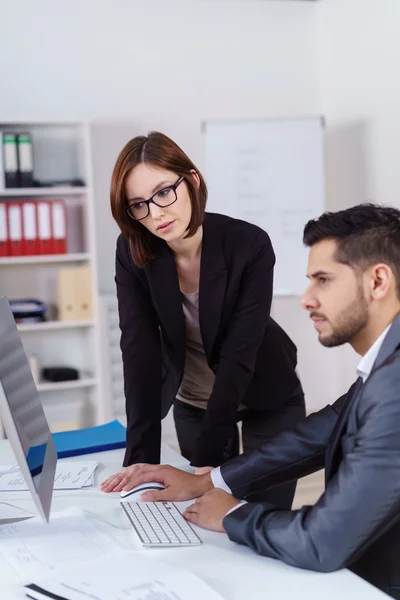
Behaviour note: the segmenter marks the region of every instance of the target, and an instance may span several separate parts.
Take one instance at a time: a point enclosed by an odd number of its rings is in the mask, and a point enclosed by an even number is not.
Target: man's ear
[[[369,272],[366,274],[368,278],[367,283],[369,288],[369,292],[372,298],[376,300],[381,300],[388,296],[392,287],[395,285],[395,279],[392,270],[389,265],[382,263],[378,263],[368,270]]]

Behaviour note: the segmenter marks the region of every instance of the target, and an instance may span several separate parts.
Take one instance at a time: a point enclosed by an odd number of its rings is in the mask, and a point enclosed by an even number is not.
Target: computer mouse
[[[166,487],[162,483],[158,482],[146,482],[136,486],[130,490],[123,490],[119,493],[121,498],[127,498],[129,495],[129,499],[133,501],[139,501],[142,494],[147,491],[156,491],[164,489]]]

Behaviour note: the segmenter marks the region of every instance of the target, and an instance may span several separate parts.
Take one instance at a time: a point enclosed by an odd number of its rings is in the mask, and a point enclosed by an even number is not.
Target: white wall
[[[318,114],[315,12],[311,3],[250,1],[246,3],[190,0],[72,0],[62,4],[48,0],[12,0],[2,16],[2,34],[0,38],[0,75],[2,83],[1,111],[4,118],[49,117],[80,117],[92,120],[121,120],[132,123],[127,129],[126,138],[153,129],[159,129],[172,136],[202,169],[203,147],[200,130],[201,121],[210,118],[255,118],[264,116]],[[97,186],[99,207],[98,218],[100,273],[99,281],[102,292],[113,290],[111,257],[114,250],[115,229],[111,224],[108,205],[108,190]],[[113,152],[117,153],[116,138],[112,133]]]
[[[348,207],[360,202],[371,201],[393,205],[400,208],[400,170],[399,166],[400,146],[400,2],[396,0],[322,0],[316,6],[318,16],[319,78],[323,110],[327,120],[326,142],[327,197],[329,209],[335,210]],[[354,368],[359,358],[350,349],[346,349],[340,362],[342,384],[349,384],[354,379]]]
[[[399,167],[400,141],[400,2],[396,0],[323,0],[318,5],[318,19],[320,58],[320,77],[322,101],[328,125],[328,184],[329,200],[333,208],[350,205],[368,199],[400,207],[400,171]]]
[[[204,164],[200,122],[213,118],[251,118],[312,115],[324,112],[321,93],[326,98],[326,85],[322,88],[319,81],[320,58],[317,19],[327,20],[318,3],[287,0],[283,2],[198,0],[72,0],[62,3],[46,0],[12,0],[2,12],[2,32],[0,39],[1,114],[3,119],[55,118],[86,118],[97,123],[94,127],[94,161],[96,172],[97,232],[100,270],[99,277],[101,291],[113,291],[113,270],[116,229],[111,220],[108,203],[108,183],[114,157],[124,142],[131,136],[159,128],[180,143],[201,169]],[[315,334],[297,299],[278,299],[272,312],[297,343],[299,350],[299,366],[306,392],[308,405],[311,409],[323,405],[345,390],[343,374],[343,349],[327,351],[319,346]]]
[[[198,120],[211,117],[231,117],[310,113],[318,110],[315,53],[314,11],[311,4],[292,1],[282,3],[259,1],[231,2],[188,0],[71,0],[65,4],[49,0],[13,0],[2,13],[0,71],[2,78],[2,113],[6,116],[81,116],[91,118],[132,118],[144,127],[163,126],[177,134],[196,160],[200,157],[198,143],[192,137],[199,132]]]

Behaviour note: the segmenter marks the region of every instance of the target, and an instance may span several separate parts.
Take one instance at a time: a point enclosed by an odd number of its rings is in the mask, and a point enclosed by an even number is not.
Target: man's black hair
[[[400,211],[394,208],[370,203],[366,203],[336,212],[325,212],[319,218],[311,220],[307,223],[304,229],[303,241],[306,246],[310,247],[319,242],[326,239],[334,239],[338,242],[335,258],[338,262],[364,270],[374,264],[381,263],[387,264],[395,274],[397,295],[400,299]]]

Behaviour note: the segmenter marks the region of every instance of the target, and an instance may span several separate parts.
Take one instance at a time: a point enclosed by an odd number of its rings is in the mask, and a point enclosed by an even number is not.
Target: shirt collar
[[[369,376],[380,349],[388,331],[392,325],[390,324],[382,333],[376,340],[363,357],[360,361],[357,367],[357,376],[362,378],[364,384]]]

